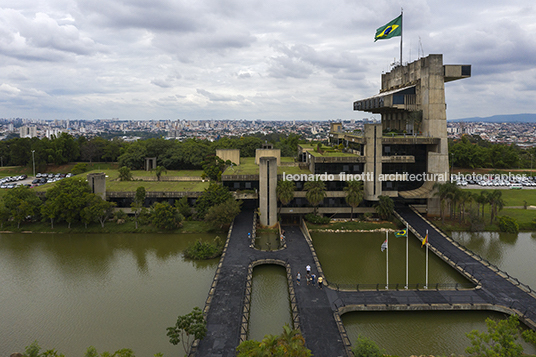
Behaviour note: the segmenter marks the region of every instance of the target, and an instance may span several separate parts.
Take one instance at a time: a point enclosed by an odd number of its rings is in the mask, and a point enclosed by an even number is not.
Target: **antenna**
[[[418,52],[419,50],[418,58],[424,57],[425,56],[422,44],[421,38],[419,35],[419,43]]]

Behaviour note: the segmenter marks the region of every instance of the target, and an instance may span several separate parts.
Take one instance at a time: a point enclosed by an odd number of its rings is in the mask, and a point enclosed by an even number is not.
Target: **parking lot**
[[[464,180],[456,182],[459,187],[469,189],[536,189],[536,177],[526,176],[526,177],[509,180],[505,179],[485,180],[478,181],[474,180]]]
[[[47,183],[54,182],[62,179],[66,177],[71,177],[73,174],[47,173],[37,173],[35,177],[24,175],[8,176],[0,179],[0,189],[9,189],[21,186],[33,187],[43,185]]]

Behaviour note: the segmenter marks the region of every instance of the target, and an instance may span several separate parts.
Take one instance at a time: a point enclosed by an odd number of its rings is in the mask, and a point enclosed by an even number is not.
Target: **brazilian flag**
[[[398,36],[402,36],[402,15],[399,16],[387,24],[381,27],[376,30],[375,41],[383,39],[387,39]]]
[[[407,237],[407,230],[405,229],[398,231],[394,233],[395,235],[395,237]]]

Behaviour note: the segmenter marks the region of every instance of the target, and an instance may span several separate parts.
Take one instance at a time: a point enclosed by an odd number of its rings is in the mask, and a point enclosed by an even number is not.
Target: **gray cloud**
[[[354,100],[376,94],[380,87],[381,73],[390,70],[390,64],[399,57],[399,39],[373,42],[374,30],[399,15],[400,3],[393,0],[280,1],[198,0],[131,0],[127,2],[95,0],[48,0],[44,2],[20,0],[0,8],[0,109],[5,117],[66,118],[86,119],[112,117],[139,119],[179,117],[185,118],[320,119],[370,117],[369,113],[353,112],[351,106]],[[424,53],[443,53],[445,63],[467,63],[473,66],[473,78],[447,84],[448,118],[455,118],[517,112],[535,112],[536,76],[533,63],[536,56],[536,40],[533,36],[536,8],[527,0],[477,2],[426,0],[407,0],[404,5],[404,62],[417,59],[420,38]]]

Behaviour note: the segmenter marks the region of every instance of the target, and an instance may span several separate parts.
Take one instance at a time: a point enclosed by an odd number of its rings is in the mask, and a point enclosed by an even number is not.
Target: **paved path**
[[[240,332],[248,266],[253,261],[264,259],[280,259],[290,264],[293,278],[300,271],[302,278],[302,283],[299,287],[293,279],[293,283],[296,295],[300,321],[300,329],[306,340],[306,344],[315,356],[346,356],[346,351],[334,317],[331,303],[327,295],[327,289],[321,290],[305,284],[305,265],[310,265],[316,274],[315,264],[312,253],[306,240],[298,226],[284,226],[288,248],[278,251],[270,252],[256,250],[248,246],[250,242],[247,238],[247,233],[251,231],[253,219],[253,210],[244,210],[235,220],[227,251],[223,260],[216,287],[207,316],[207,323],[208,333],[198,346],[197,356],[234,356],[236,347],[240,341]]]
[[[397,208],[397,213],[408,222],[413,231],[424,236],[428,228],[430,246],[446,257],[455,268],[473,277],[479,285],[477,289],[463,290],[411,290],[339,291],[328,288],[321,290],[305,284],[305,266],[310,264],[316,274],[314,254],[299,227],[295,226],[285,226],[287,241],[287,249],[272,252],[260,251],[250,248],[247,233],[251,231],[253,220],[253,209],[245,209],[235,220],[227,251],[221,262],[220,272],[215,278],[216,286],[207,315],[208,334],[200,343],[197,350],[197,356],[234,356],[236,347],[240,342],[240,334],[249,264],[255,261],[265,259],[279,259],[289,264],[294,278],[298,271],[302,274],[302,283],[299,287],[293,278],[292,283],[295,291],[299,315],[300,329],[305,338],[307,347],[312,350],[314,356],[347,356],[346,346],[336,321],[338,316],[350,311],[407,310],[470,310],[487,309],[520,314],[521,320],[536,329],[536,295],[520,288],[520,284],[506,275],[491,268],[459,247],[419,215],[408,208]]]

